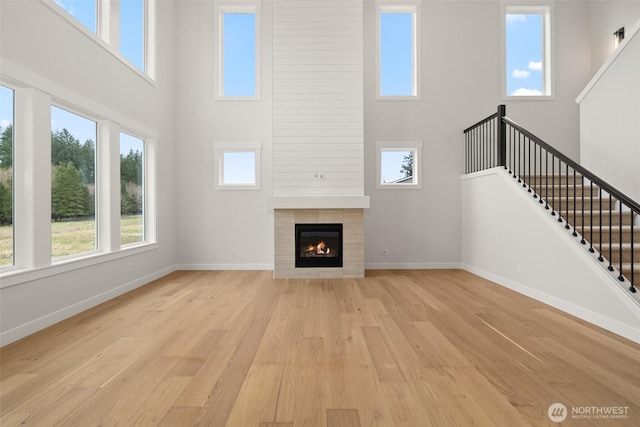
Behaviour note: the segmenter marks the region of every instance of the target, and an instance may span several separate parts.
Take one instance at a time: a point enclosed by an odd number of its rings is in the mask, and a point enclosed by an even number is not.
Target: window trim
[[[259,101],[261,98],[261,36],[260,13],[261,1],[249,1],[240,3],[218,2],[215,7],[215,33],[217,38],[216,49],[215,83],[214,100],[229,101]],[[224,48],[224,13],[251,13],[255,14],[255,74],[255,95],[251,96],[228,96],[224,95]]]
[[[219,190],[259,190],[261,187],[261,141],[255,141],[253,142],[214,142],[214,149],[215,169],[214,189]],[[224,176],[224,154],[231,152],[251,152],[255,153],[255,184],[226,184],[223,182]]]
[[[554,29],[554,18],[553,20],[555,0],[527,3],[529,4],[514,3],[513,0],[507,1],[502,0],[501,3],[500,19],[501,25],[501,89],[502,99],[511,101],[516,100],[555,100],[555,84]],[[507,81],[508,75],[507,71],[506,32],[506,14],[541,14],[543,17],[543,72],[543,95],[511,95],[507,93]]]
[[[144,58],[145,70],[141,70],[127,59],[120,53],[119,26],[119,13],[117,19],[117,28],[111,28],[109,5],[116,4],[112,2],[97,1],[96,33],[92,32],[53,0],[39,0],[74,27],[150,84],[157,88],[156,75],[156,0],[145,0],[144,33]]]
[[[376,188],[384,190],[389,189],[407,189],[411,190],[422,189],[422,161],[423,141],[376,141]],[[382,151],[414,151],[414,171],[415,183],[382,183]]]
[[[375,51],[376,57],[376,100],[421,100],[421,48],[420,26],[421,16],[420,9],[421,1],[401,1],[403,2],[386,0],[387,1],[376,1],[376,47]],[[381,95],[381,57],[380,53],[381,41],[381,21],[380,17],[381,13],[412,13],[413,17],[413,26],[412,30],[413,44],[413,95]]]

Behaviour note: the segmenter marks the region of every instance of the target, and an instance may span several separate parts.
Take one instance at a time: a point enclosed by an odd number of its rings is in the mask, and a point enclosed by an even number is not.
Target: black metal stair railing
[[[464,130],[465,138],[465,173],[471,173],[499,166],[503,167],[541,204],[581,242],[592,253],[597,253],[599,262],[608,262],[607,269],[612,272],[617,270],[620,282],[629,281],[629,292],[636,293],[636,278],[640,272],[640,204],[618,190],[507,117],[505,105],[499,105],[497,112]]]

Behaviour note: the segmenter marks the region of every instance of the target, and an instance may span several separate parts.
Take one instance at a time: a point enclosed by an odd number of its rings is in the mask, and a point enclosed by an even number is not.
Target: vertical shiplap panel
[[[275,196],[320,195],[364,195],[363,93],[363,21],[361,0],[318,1],[314,0],[273,0],[273,190]],[[317,173],[324,174],[324,180],[314,179]]]

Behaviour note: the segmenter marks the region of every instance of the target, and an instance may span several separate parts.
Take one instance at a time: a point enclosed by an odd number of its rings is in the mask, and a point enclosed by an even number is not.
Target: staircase
[[[567,175],[525,176],[521,178],[514,174],[539,202],[570,231],[591,253],[595,253],[609,271],[618,271],[618,280],[625,281],[637,286],[640,277],[640,234],[639,215],[631,210],[620,210],[621,203],[578,173]]]
[[[577,239],[621,282],[627,283],[629,292],[636,293],[636,285],[640,284],[640,204],[627,196],[587,169],[577,163],[507,117],[504,105],[499,105],[497,112],[464,130],[465,138],[465,173],[471,173],[499,166],[503,167],[540,203]]]

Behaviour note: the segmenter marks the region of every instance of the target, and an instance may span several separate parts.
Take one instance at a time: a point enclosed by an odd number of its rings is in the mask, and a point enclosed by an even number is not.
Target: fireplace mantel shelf
[[[270,199],[270,208],[273,209],[366,209],[370,207],[370,200],[369,196],[277,196]]]

